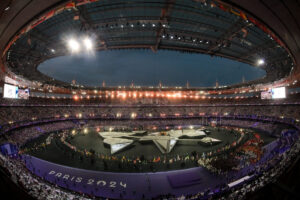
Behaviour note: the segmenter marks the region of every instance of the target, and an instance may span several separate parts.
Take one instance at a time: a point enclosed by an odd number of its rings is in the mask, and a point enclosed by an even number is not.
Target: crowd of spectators
[[[89,105],[83,106],[68,105],[56,106],[3,106],[2,104],[0,112],[0,124],[2,131],[8,127],[16,126],[21,123],[32,122],[43,119],[45,120],[52,119],[60,120],[74,118],[80,119],[93,118],[128,118],[126,119],[135,118],[168,118],[170,117],[179,119],[184,117],[193,118],[198,118],[207,116],[218,117],[247,115],[259,117],[260,116],[272,116],[292,119],[296,122],[299,122],[300,118],[299,105],[219,105],[215,106],[207,105],[179,105],[175,106],[169,105],[160,105],[162,106],[155,105],[141,106],[137,105],[128,107],[119,105],[105,105],[93,106]]]
[[[7,138],[7,142],[11,143],[12,144],[16,144],[17,146],[21,146],[25,144],[26,142],[35,138],[42,134],[47,133],[53,132],[59,130],[74,128],[75,124],[71,121],[62,121],[64,122],[49,123],[45,124],[41,124],[37,126],[32,126],[26,127],[19,129],[15,129],[8,134],[10,135],[3,135]]]
[[[252,193],[270,183],[275,181],[284,171],[288,167],[292,164],[295,158],[297,157],[300,150],[300,142],[298,136],[290,138],[283,137],[278,139],[276,147],[273,151],[270,156],[256,165],[254,167],[251,171],[251,178],[244,182],[235,186],[230,186],[227,184],[222,185],[217,189],[207,189],[206,191],[202,191],[196,194],[184,195],[177,197],[171,194],[164,194],[153,199],[171,199],[175,200],[196,199],[206,199],[210,198],[221,199],[243,199],[247,193]],[[37,199],[71,199],[78,200],[93,199],[94,197],[87,196],[83,194],[75,193],[70,192],[56,186],[48,183],[32,174],[30,174],[24,165],[19,159],[6,157],[0,154],[0,163],[7,171],[13,181],[19,185],[31,195]],[[292,147],[284,152],[278,153],[283,146],[283,144],[287,142],[286,140],[292,140]]]
[[[277,178],[285,172],[291,165],[299,155],[300,147],[300,141],[298,140],[298,136],[295,137],[297,138],[293,138],[294,142],[295,142],[292,147],[280,154],[280,149],[282,146],[282,142],[285,142],[286,138],[282,138],[278,140],[278,145],[273,151],[272,156],[269,157],[267,161],[260,163],[255,168],[254,174],[256,177],[252,179],[252,181],[247,182],[243,184],[238,187],[230,189],[230,193],[226,196],[220,199],[240,199],[244,198],[247,193],[250,193],[258,190],[270,183],[275,182]]]
[[[0,163],[6,170],[7,175],[9,176],[14,183],[18,185],[29,194],[36,199],[45,200],[63,200],[67,199],[74,200],[86,200],[91,198],[83,194],[73,193],[69,191],[65,191],[61,188],[55,186],[46,182],[38,177],[30,173],[29,172],[23,162],[17,158],[6,157],[0,154]]]
[[[11,105],[5,103],[6,100],[2,100],[0,116],[1,134],[0,143],[9,142],[21,146],[31,139],[48,132],[77,127],[82,124],[90,126],[105,125],[112,123],[116,125],[143,127],[153,128],[154,127],[166,127],[171,125],[180,125],[184,121],[186,125],[193,124],[208,124],[213,120],[220,124],[225,125],[237,126],[260,129],[278,137],[278,141],[277,150],[266,160],[262,161],[258,161],[252,173],[251,177],[257,177],[248,182],[232,188],[227,185],[222,186],[217,194],[211,190],[204,191],[194,194],[177,197],[166,194],[156,198],[159,199],[167,198],[172,199],[192,199],[205,198],[213,195],[217,198],[224,199],[228,198],[233,199],[241,199],[247,192],[252,192],[260,188],[273,181],[284,172],[284,169],[290,165],[299,152],[300,146],[298,138],[286,142],[284,138],[279,130],[285,129],[284,125],[274,122],[279,121],[295,125],[299,125],[300,114],[298,105],[290,104],[276,104],[278,105],[265,104],[261,105],[257,104],[247,105],[243,104],[237,105],[231,104],[225,105],[221,104],[215,105],[179,105],[174,106],[168,105],[134,105],[130,106],[106,105],[98,105],[92,104],[84,105],[68,103],[64,104],[64,100],[61,100],[62,105],[56,106],[51,103],[43,102],[38,99],[33,101],[31,106],[27,103],[20,105],[15,104]],[[0,162],[11,176],[11,179],[20,185],[31,195],[39,199],[83,199],[94,198],[64,190],[51,184],[50,184],[30,173],[19,159],[14,159],[0,155]],[[290,148],[282,153],[278,151],[285,146],[288,142]],[[151,125],[146,125],[150,123],[145,118],[152,119]],[[135,118],[144,118],[141,120],[132,120]],[[89,118],[96,119],[91,121],[87,120]],[[136,113],[133,118],[131,113]],[[225,195],[222,198],[219,194]]]
[[[249,166],[252,165],[260,160],[264,150],[262,147],[263,142],[264,141],[259,138],[258,134],[254,134],[254,136],[253,136],[246,141],[240,146],[232,151],[226,154],[216,155],[214,155],[210,157],[203,157],[198,160],[199,165],[203,166],[204,167],[213,173],[220,175],[226,176],[227,178],[228,174],[227,173],[231,171],[239,171],[244,168]],[[257,136],[258,138],[254,137]]]

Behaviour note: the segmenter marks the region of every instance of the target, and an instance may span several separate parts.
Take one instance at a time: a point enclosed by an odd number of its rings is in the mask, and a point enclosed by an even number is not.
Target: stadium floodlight
[[[86,49],[86,50],[90,50],[94,47],[93,46],[92,42],[90,38],[85,38],[83,41],[84,45]]]
[[[264,64],[265,64],[265,63],[264,59],[260,59],[257,61],[257,65],[260,66]]]
[[[80,50],[80,46],[78,42],[74,39],[70,39],[68,42],[69,49],[73,52],[78,52]]]

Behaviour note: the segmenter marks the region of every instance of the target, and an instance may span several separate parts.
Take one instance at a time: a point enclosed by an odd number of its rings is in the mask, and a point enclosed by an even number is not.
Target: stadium
[[[0,107],[0,190],[2,195],[15,199],[178,199],[299,199],[300,101],[300,6],[299,1],[259,0],[248,1],[228,0],[156,0],[152,1],[130,0],[3,0],[0,5]],[[240,81],[221,82],[221,78],[209,77],[208,71],[190,71],[189,64],[196,66],[194,59],[204,55],[211,60],[223,59],[224,64],[220,74],[230,71],[228,80],[234,79],[241,69],[231,71],[225,62],[233,62],[249,66],[251,70],[242,72],[247,75],[253,70],[262,71],[263,75],[252,79],[243,77]],[[102,59],[95,61],[98,66],[109,66],[107,70],[88,72],[88,66],[82,66],[82,60],[97,57],[98,53],[103,53]],[[152,66],[154,59],[158,66],[140,75],[140,69],[124,67],[120,73],[123,64],[134,65],[130,55],[134,61],[141,60],[141,65]],[[170,76],[176,81],[185,74],[210,83],[204,86],[197,84],[192,78],[165,84]],[[68,56],[72,61],[72,74],[68,75],[65,70],[67,65],[57,65]],[[196,64],[198,68],[203,68],[203,63],[214,70],[207,58]],[[98,77],[95,84],[86,84],[93,76]],[[110,73],[112,78],[103,79],[104,73]],[[148,60],[144,59],[148,54],[155,55]],[[174,73],[177,65],[182,71]],[[136,82],[131,79],[133,73],[137,78]],[[84,80],[75,78],[80,74]],[[155,71],[155,78],[150,74]],[[184,62],[179,61],[182,55]]]

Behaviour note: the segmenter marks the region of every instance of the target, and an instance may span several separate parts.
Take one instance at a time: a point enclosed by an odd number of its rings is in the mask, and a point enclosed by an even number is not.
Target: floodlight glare
[[[257,62],[257,65],[262,65],[266,62],[262,59],[259,59]]]
[[[91,50],[93,46],[91,39],[87,38],[85,38],[83,42],[84,42],[85,47],[87,50]]]
[[[74,52],[78,52],[80,50],[80,46],[78,42],[74,39],[70,39],[68,42],[68,45],[71,51]]]

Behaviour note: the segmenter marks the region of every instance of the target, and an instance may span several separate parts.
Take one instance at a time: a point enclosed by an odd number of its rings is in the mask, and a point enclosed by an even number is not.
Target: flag
[[[158,163],[161,159],[159,156],[157,159],[157,161]]]

